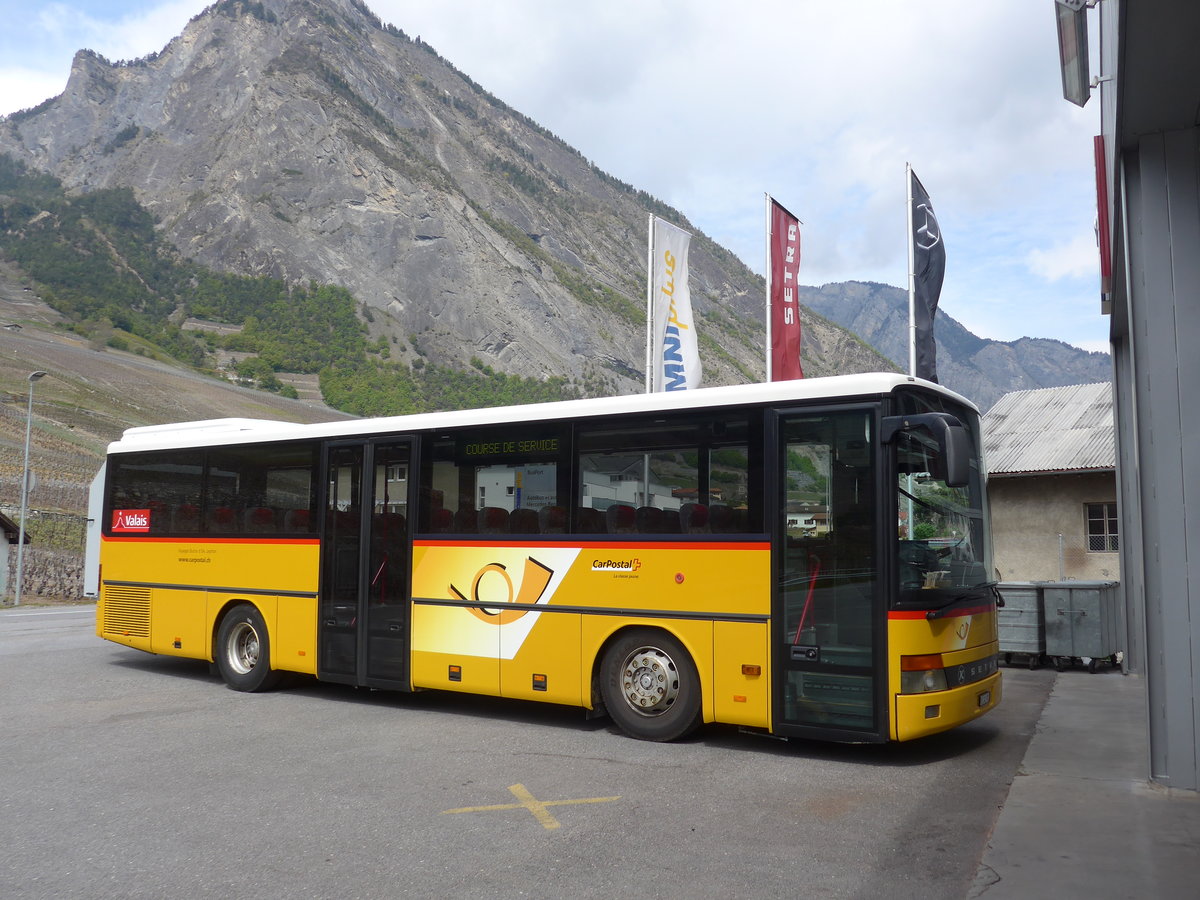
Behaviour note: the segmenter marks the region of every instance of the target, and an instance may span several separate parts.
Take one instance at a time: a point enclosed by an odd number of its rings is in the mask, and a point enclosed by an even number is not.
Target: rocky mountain
[[[978,337],[940,310],[934,322],[939,382],[973,400],[985,412],[1005,393],[1017,390],[1111,381],[1111,355],[1086,351],[1057,340],[1026,337],[1008,343]],[[904,371],[908,365],[908,294],[900,288],[876,283],[848,282],[800,289],[800,300],[810,309],[857,334]]]
[[[577,151],[489,94],[427,45],[382,22],[359,0],[222,0],[195,17],[163,51],[141,60],[114,64],[87,50],[77,53],[64,94],[0,121],[0,151],[58,177],[71,192],[126,186],[158,219],[160,232],[187,257],[217,270],[339,285],[355,294],[373,338],[393,341],[402,360],[419,353],[440,363],[464,365],[474,356],[498,370],[528,377],[570,376],[590,394],[640,390],[644,363],[645,234],[650,211],[696,233],[683,215],[599,170]],[[735,383],[763,378],[762,281],[733,255],[699,233],[692,244],[690,276],[707,383]],[[807,375],[890,369],[892,365],[836,324],[808,315],[802,354]]]

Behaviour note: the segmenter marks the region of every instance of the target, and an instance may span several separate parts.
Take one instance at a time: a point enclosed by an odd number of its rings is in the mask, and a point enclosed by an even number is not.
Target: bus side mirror
[[[968,431],[956,420],[947,426],[943,451],[946,462],[946,484],[950,487],[966,487],[969,482],[971,444]],[[942,443],[941,437],[938,444]]]
[[[951,487],[965,487],[969,482],[971,443],[967,430],[957,418],[947,413],[927,413],[918,415],[886,417],[882,420],[881,439],[885,444],[891,442],[899,432],[916,429],[924,430],[936,440],[945,468],[945,483]]]

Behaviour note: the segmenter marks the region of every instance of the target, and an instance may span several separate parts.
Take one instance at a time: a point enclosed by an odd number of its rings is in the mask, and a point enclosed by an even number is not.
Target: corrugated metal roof
[[[1115,468],[1112,385],[1101,383],[1010,392],[1002,397],[983,418],[984,452],[989,475],[1007,475],[1028,473],[1106,470]]]

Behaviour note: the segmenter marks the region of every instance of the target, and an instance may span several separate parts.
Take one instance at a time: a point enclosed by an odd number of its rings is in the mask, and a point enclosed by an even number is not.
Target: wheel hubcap
[[[233,629],[228,642],[227,659],[232,669],[243,675],[249,674],[255,667],[259,661],[260,647],[259,637],[253,627],[247,623],[240,623]]]
[[[643,715],[650,716],[660,715],[671,707],[678,697],[680,682],[676,665],[669,655],[659,648],[645,647],[636,650],[627,657],[622,667],[622,693],[630,708]]]

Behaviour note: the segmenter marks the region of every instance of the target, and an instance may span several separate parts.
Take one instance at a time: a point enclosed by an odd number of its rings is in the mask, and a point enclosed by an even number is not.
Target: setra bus
[[[88,565],[98,582],[97,635],[139,650],[209,661],[231,689],[268,690],[287,672],[364,687],[410,691],[436,689],[574,705],[610,717],[627,735],[648,740],[676,740],[702,723],[725,723],[782,736],[863,742],[902,741],[952,728],[992,710],[1001,699],[996,611],[978,412],[967,400],[934,384],[897,374],[871,374],[306,425],[235,419],[132,428],[112,445],[92,491],[103,529]]]

